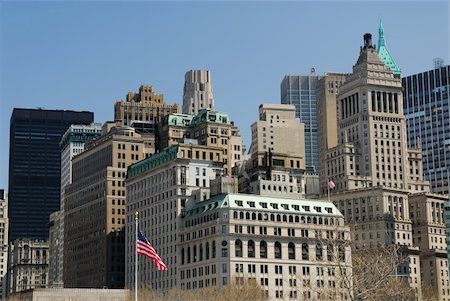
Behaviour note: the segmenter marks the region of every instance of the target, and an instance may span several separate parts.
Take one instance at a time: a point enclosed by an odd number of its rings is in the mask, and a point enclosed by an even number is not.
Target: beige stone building
[[[445,224],[445,210],[444,205],[448,200],[446,195],[430,193],[420,193],[409,196],[409,208],[411,219],[413,223],[413,244],[420,248],[421,271],[424,284],[430,288],[438,294],[439,300],[450,301],[450,289],[447,252]]]
[[[178,263],[177,283],[180,288],[186,290],[211,287],[223,287],[234,282],[238,285],[248,282],[257,282],[270,300],[312,300],[325,299],[348,300],[351,290],[344,285],[340,273],[351,274],[351,253],[349,228],[344,225],[343,216],[331,202],[313,201],[307,199],[270,197],[245,194],[221,194],[206,201],[193,204],[181,218],[179,233],[180,240],[177,245]]]
[[[126,95],[126,101],[116,101],[114,107],[114,115],[115,121],[120,123],[123,126],[133,126],[142,134],[146,134],[155,135],[155,125],[166,115],[176,113],[178,112],[178,105],[173,103],[173,105],[165,103],[163,94],[156,94],[152,86],[147,86],[141,85],[138,93],[130,92]]]
[[[168,267],[168,271],[157,271],[153,263],[147,258],[139,256],[138,274],[139,286],[161,291],[177,286],[177,272],[179,262],[176,245],[179,239],[179,216],[185,209],[188,202],[196,202],[210,198],[210,182],[223,174],[223,153],[221,148],[194,144],[177,144],[129,167],[126,182],[126,224],[125,228],[126,236],[126,253],[125,286],[130,289],[134,288],[135,280],[135,251],[135,212],[139,213],[140,228],[149,240]]]
[[[255,122],[251,125],[252,133],[252,142],[250,148],[249,157],[239,170],[239,192],[253,194],[292,197],[296,195],[303,195],[305,192],[305,181],[304,177],[305,167],[305,162],[304,135],[303,124],[298,122],[295,117],[295,106],[283,104],[262,104],[259,108],[259,120]]]
[[[211,78],[211,72],[207,70],[189,70],[185,75],[185,79],[183,93],[183,98],[182,113],[190,115],[197,115],[201,109],[207,109],[214,110],[214,101],[212,85]]]
[[[0,298],[4,298],[6,294],[6,282],[7,284],[6,278],[8,259],[8,235],[9,229],[8,206],[8,194],[2,189],[0,189]]]
[[[46,288],[48,284],[48,252],[49,246],[47,241],[41,240],[17,239],[10,243],[9,247],[7,281],[7,295],[36,288]]]
[[[170,146],[187,141],[210,147],[218,147],[222,149],[223,155],[224,172],[229,175],[233,167],[243,160],[243,144],[239,129],[234,124],[226,113],[202,109],[197,115],[172,114],[164,117],[162,121],[159,125],[157,145],[159,152]]]
[[[317,129],[318,133],[319,178],[320,188],[324,189],[327,182],[325,159],[327,150],[338,145],[337,136],[338,138],[338,107],[336,101],[336,99],[339,89],[345,81],[347,74],[337,73],[325,73],[318,81],[316,88],[317,110],[317,122],[320,126]]]
[[[407,277],[411,286],[415,288],[417,297],[421,297],[421,283],[431,283],[430,274],[421,271],[421,267],[428,265],[421,253],[429,251],[421,249],[421,245],[417,243],[415,228],[417,224],[410,214],[411,201],[416,193],[425,193],[429,191],[428,183],[423,179],[421,150],[407,148],[405,121],[403,114],[403,101],[401,81],[380,58],[371,42],[371,34],[366,34],[357,63],[353,67],[353,73],[347,76],[345,82],[340,86],[336,100],[337,126],[337,145],[328,149],[325,154],[321,177],[322,194],[326,197],[328,179],[332,179],[336,186],[331,192],[330,198],[342,212],[348,225],[351,227],[356,250],[363,248],[373,248],[386,244],[395,244],[400,246],[404,256],[408,256],[408,262],[398,265],[395,275]],[[448,281],[448,276],[439,274],[434,282]],[[439,300],[448,300],[448,293],[441,290],[439,294]]]
[[[128,127],[115,127],[107,134],[86,144],[83,152],[73,158],[72,168],[73,172],[72,183],[66,187],[65,234],[64,261],[64,285],[69,288],[80,287],[103,288],[123,288],[124,284],[125,260],[124,256],[125,234],[124,236],[126,200],[125,179],[128,166],[143,159],[151,153],[152,148],[145,139],[132,128]]]

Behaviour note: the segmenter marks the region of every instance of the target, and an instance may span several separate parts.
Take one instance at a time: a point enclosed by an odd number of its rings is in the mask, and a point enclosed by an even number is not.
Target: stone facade
[[[211,72],[207,70],[191,70],[186,72],[183,92],[183,100],[182,113],[190,115],[197,115],[201,109],[207,109],[214,110],[214,101],[212,85],[211,78]]]
[[[345,287],[340,273],[351,274],[350,229],[344,225],[343,216],[331,202],[292,198],[268,197],[239,194],[221,194],[206,201],[195,204],[181,217],[179,234],[180,240],[177,245],[178,265],[177,281],[180,288],[186,290],[211,287],[223,287],[229,284],[241,284],[252,281],[258,283],[270,300],[290,299],[305,300],[315,300],[328,293],[340,300],[349,300],[349,289]]]
[[[47,241],[41,240],[17,239],[9,245],[7,281],[7,295],[36,288],[46,288],[48,284],[48,252],[49,246]]]
[[[140,162],[133,165],[129,168],[126,182],[127,194],[126,205],[126,252],[125,287],[134,288],[135,281],[134,277],[136,252],[135,245],[135,212],[139,213],[140,228],[149,240],[168,267],[167,271],[156,272],[153,263],[143,256],[139,256],[138,277],[140,286],[149,288],[159,291],[163,291],[177,286],[176,274],[179,262],[177,258],[178,226],[179,217],[189,202],[194,202],[210,199],[210,182],[222,174],[223,153],[221,148],[189,144],[179,144],[171,147]]]
[[[85,151],[74,157],[72,164],[73,175],[72,182],[66,189],[65,232],[64,263],[64,285],[69,288],[82,287],[101,288],[105,287],[114,288],[123,288],[125,267],[124,256],[125,237],[124,233],[125,221],[125,179],[128,166],[143,159],[151,153],[148,149],[153,150],[148,145],[146,140],[131,127],[116,127],[111,129],[109,133],[96,140],[90,142],[85,145]]]

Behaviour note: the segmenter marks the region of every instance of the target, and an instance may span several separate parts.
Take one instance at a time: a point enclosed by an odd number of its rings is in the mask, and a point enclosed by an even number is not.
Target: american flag
[[[150,243],[148,241],[139,228],[138,230],[137,243],[136,248],[137,246],[137,254],[143,255],[152,260],[155,264],[158,270],[167,270],[167,267],[157,253]]]
[[[335,184],[332,179],[329,179],[328,185],[329,189],[334,189],[335,188]]]

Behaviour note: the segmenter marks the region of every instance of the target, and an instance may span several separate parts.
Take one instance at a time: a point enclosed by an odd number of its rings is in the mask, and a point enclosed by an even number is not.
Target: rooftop
[[[187,210],[185,217],[190,217],[220,208],[228,208],[248,210],[254,210],[270,212],[285,213],[299,213],[307,215],[324,216],[343,217],[340,211],[336,208],[332,202],[325,201],[311,200],[303,198],[286,198],[263,196],[247,194],[221,194],[210,199],[196,204],[191,209]]]

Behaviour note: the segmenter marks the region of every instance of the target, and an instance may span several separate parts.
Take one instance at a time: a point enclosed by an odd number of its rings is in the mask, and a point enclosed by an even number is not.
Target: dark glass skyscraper
[[[449,193],[450,148],[450,117],[449,104],[450,82],[450,66],[445,66],[440,68],[409,76],[402,79],[402,83],[404,91],[404,111],[407,127],[408,147],[421,147],[423,156],[423,170],[425,179],[430,181],[430,187],[433,192],[445,194]]]
[[[21,109],[15,108],[12,114],[10,124],[9,188],[9,215],[10,221],[9,234],[9,242],[19,238],[44,239],[48,238],[48,224],[50,213],[59,210],[60,190],[60,149],[59,145],[62,136],[71,124],[91,124],[95,115],[91,112],[84,112],[56,110],[30,109]]]
[[[319,77],[318,75],[310,74],[312,75],[298,76],[293,76],[289,75],[285,76],[281,84],[281,104],[293,104],[296,109],[296,116],[300,122],[304,123],[305,153],[306,168],[315,173],[318,173],[318,155],[317,132],[317,116],[316,93],[316,88]]]

